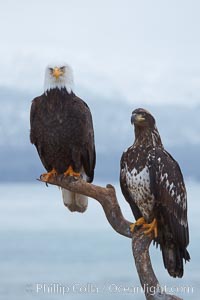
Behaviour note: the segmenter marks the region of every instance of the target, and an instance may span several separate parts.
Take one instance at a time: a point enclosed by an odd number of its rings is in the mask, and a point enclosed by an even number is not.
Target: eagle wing
[[[32,102],[30,114],[30,128],[31,126],[30,135],[30,140],[33,145],[36,141],[35,142],[34,129],[33,131],[34,125],[34,119],[36,111],[36,103],[34,101],[34,99]]]
[[[187,197],[186,190],[182,174],[178,164],[166,150],[159,148],[157,148],[150,157],[151,157],[149,165],[151,188],[155,198],[155,209],[154,207],[155,214],[158,224],[158,237],[155,241],[160,244],[163,256],[164,264],[171,276],[177,277],[182,277],[183,273],[183,259],[187,260],[191,259],[186,248],[189,242],[189,234],[187,218]]]
[[[155,162],[150,169],[150,176],[152,188],[155,198],[156,202],[155,206],[156,212],[161,211],[165,221],[168,222],[174,238],[183,248],[187,246],[189,242],[189,237],[187,217],[187,195],[182,173],[178,164],[167,151],[157,148],[155,151],[155,156],[154,158]]]
[[[30,113],[30,139],[31,143],[35,145],[39,156],[42,162],[42,163],[46,169],[46,170],[50,171],[51,170],[51,166],[50,166],[45,158],[43,151],[42,144],[44,144],[40,142],[39,144],[38,139],[39,136],[40,141],[43,140],[43,135],[42,131],[38,127],[37,122],[35,122],[35,118],[36,114],[40,114],[40,109],[38,109],[39,102],[43,100],[41,95],[40,97],[34,98],[32,102]]]
[[[87,176],[87,180],[88,182],[92,182],[94,177],[94,170],[96,162],[96,153],[95,148],[94,133],[92,117],[90,110],[88,106],[83,100],[76,96],[75,95],[75,100],[80,101],[83,103],[85,118],[85,122],[84,126],[87,130],[87,132],[85,132],[85,146],[83,150],[82,148],[82,161],[85,172]]]

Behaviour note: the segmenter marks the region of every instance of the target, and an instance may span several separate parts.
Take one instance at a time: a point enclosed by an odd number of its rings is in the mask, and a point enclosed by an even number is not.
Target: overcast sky
[[[0,86],[5,86],[34,91],[36,96],[43,92],[44,68],[50,62],[59,60],[68,62],[74,69],[76,89],[81,86],[99,94],[106,95],[111,98],[118,94],[126,100],[132,102],[136,102],[164,104],[169,103],[185,105],[195,105],[200,103],[200,1],[188,0],[136,0],[101,0],[97,1],[93,0],[28,0],[1,0],[0,15],[0,64],[1,68],[0,77]]]

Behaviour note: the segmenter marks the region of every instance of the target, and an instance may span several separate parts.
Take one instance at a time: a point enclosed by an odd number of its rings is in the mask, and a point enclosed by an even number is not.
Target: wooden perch
[[[59,186],[73,192],[85,195],[98,201],[102,206],[104,210],[106,217],[108,221],[115,231],[122,235],[127,237],[132,238],[132,249],[136,267],[140,280],[143,289],[147,300],[183,300],[175,296],[167,294],[162,290],[153,270],[149,254],[149,247],[151,243],[152,238],[146,235],[144,235],[141,229],[136,230],[133,235],[130,230],[130,222],[124,218],[117,200],[115,190],[113,186],[109,184],[105,188],[88,183],[83,180],[68,176],[67,178],[62,175],[50,177],[47,183]],[[46,182],[44,177],[41,174],[40,181]]]

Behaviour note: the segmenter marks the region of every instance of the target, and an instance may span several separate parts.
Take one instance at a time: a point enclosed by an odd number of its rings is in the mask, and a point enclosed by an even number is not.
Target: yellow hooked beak
[[[63,72],[59,69],[61,68],[55,67],[53,70],[52,76],[53,75],[57,80],[62,74],[63,76]]]

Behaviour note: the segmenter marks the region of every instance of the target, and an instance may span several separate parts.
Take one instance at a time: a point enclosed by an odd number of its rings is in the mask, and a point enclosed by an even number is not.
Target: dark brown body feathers
[[[54,168],[60,174],[65,172],[71,164],[75,172],[79,172],[83,169],[87,176],[87,181],[92,182],[94,176],[95,160],[96,160],[95,153],[94,135],[92,117],[89,108],[85,102],[79,98],[73,93],[69,94],[65,89],[60,90],[57,88],[49,91],[34,99],[32,103],[30,121],[31,119],[31,130],[30,137],[31,141],[36,147],[41,160],[44,166],[48,172]]]

